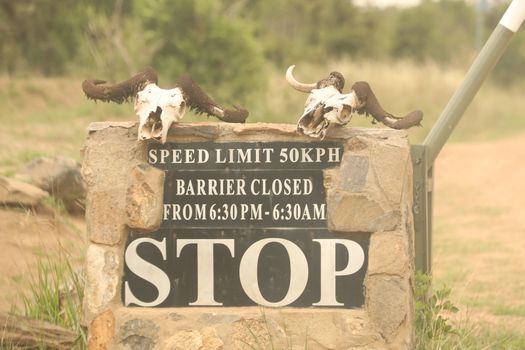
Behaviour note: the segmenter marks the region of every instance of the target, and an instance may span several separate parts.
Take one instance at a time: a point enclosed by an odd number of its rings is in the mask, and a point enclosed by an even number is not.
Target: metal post
[[[432,207],[432,182],[428,172],[427,157],[427,148],[423,145],[412,145],[411,150],[411,155],[413,167],[413,199],[414,229],[416,234],[414,243],[415,249],[415,263],[416,269],[430,275],[432,266],[431,261],[431,251],[430,247],[432,240],[431,220]]]
[[[464,79],[447,104],[437,121],[424,141],[422,145],[413,145],[412,150],[414,169],[414,217],[415,225],[416,269],[431,274],[431,257],[432,237],[431,230],[432,208],[432,188],[433,166],[435,160],[465,111],[477,93],[483,82],[500,58],[514,34],[519,28],[525,18],[525,0],[513,0],[495,29],[469,69]]]

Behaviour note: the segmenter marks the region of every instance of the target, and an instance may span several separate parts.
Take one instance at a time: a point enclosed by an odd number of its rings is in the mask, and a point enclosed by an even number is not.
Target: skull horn
[[[407,129],[414,126],[420,126],[423,117],[423,113],[417,110],[409,113],[403,117],[397,117],[387,112],[382,108],[377,99],[370,86],[367,82],[362,81],[354,83],[352,89],[356,94],[358,101],[357,113],[362,114],[371,115],[376,120],[384,124],[389,127],[396,129]]]
[[[317,83],[313,83],[309,84],[301,83],[296,80],[293,75],[293,70],[295,66],[296,65],[292,65],[287,69],[286,74],[286,79],[290,85],[291,86],[295,89],[301,92],[310,93],[312,89],[314,89],[317,87]]]
[[[234,106],[234,109],[225,109],[219,106],[211,97],[206,94],[198,84],[194,82],[190,76],[186,74],[180,77],[177,82],[177,86],[181,88],[188,106],[198,114],[204,113],[216,117],[224,122],[235,123],[244,123],[249,114],[249,112],[245,109],[240,107]]]
[[[82,84],[82,88],[87,97],[94,100],[100,100],[106,102],[112,102],[121,103],[131,99],[148,84],[158,82],[157,74],[153,68],[149,67],[135,75],[129,79],[120,83],[110,85],[106,85],[106,81],[102,80],[91,79],[85,80]]]

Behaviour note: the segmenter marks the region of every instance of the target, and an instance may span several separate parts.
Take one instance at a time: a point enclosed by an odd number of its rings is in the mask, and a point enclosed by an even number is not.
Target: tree
[[[250,25],[238,17],[229,17],[224,14],[225,10],[221,3],[211,0],[180,0],[176,1],[162,0],[157,1],[138,0],[134,1],[134,15],[141,18],[144,33],[137,36],[135,40],[142,40],[145,44],[155,48],[152,57],[152,64],[163,73],[173,82],[183,73],[189,73],[200,84],[218,98],[230,101],[243,101],[251,94],[259,91],[264,84],[264,65],[262,53],[253,37]]]
[[[392,54],[395,57],[408,57],[419,61],[430,60],[447,63],[454,60],[469,58],[474,49],[474,8],[461,1],[447,0],[436,2],[425,0],[421,5],[403,10],[399,15]]]
[[[0,70],[11,73],[28,69],[32,72],[36,66],[41,73],[48,75],[53,75],[63,73],[67,65],[76,54],[82,33],[83,17],[79,15],[78,1],[70,0],[59,1],[49,0],[22,0],[18,1],[0,0],[0,51],[1,57]]]

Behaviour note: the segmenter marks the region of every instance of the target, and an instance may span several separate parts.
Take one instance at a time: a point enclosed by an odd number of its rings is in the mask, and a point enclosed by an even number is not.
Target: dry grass
[[[0,122],[4,129],[0,143],[0,174],[10,174],[18,164],[39,155],[65,155],[80,159],[80,151],[85,135],[85,129],[89,122],[107,120],[135,120],[132,104],[117,105],[87,101],[80,88],[81,79],[14,79],[0,77]],[[295,73],[300,80],[311,82],[318,80],[332,70],[341,71],[347,78],[347,91],[354,81],[367,80],[371,84],[383,107],[392,113],[400,115],[414,109],[421,109],[425,114],[422,128],[411,130],[410,136],[413,143],[421,142],[432,126],[464,75],[464,69],[446,69],[430,63],[420,66],[405,62],[390,63],[370,62],[353,62],[348,59],[329,63],[321,67],[298,63]],[[452,141],[473,141],[494,139],[515,134],[525,129],[525,118],[520,118],[519,111],[525,111],[525,103],[518,86],[506,91],[490,83],[484,86],[469,109],[452,137]],[[295,123],[302,110],[306,95],[289,88],[284,79],[285,66],[278,69],[268,67],[268,88],[260,99],[255,99],[246,106],[250,111],[249,122],[284,122]],[[356,115],[349,126],[371,126],[371,119]],[[203,121],[203,116],[185,115],[185,121]]]
[[[438,283],[446,283],[453,287],[454,298],[468,309],[470,313],[488,322],[504,324],[525,334],[525,302],[524,296],[525,282],[525,220],[523,215],[525,186],[523,182],[525,175],[525,166],[522,161],[525,156],[525,137],[520,136],[494,142],[451,145],[445,148],[436,165],[434,252],[435,277]]]
[[[370,83],[383,107],[393,114],[402,115],[414,109],[421,109],[424,113],[423,127],[409,131],[413,143],[421,142],[425,137],[461,81],[467,69],[446,68],[430,63],[422,65],[415,65],[409,62],[382,63],[378,62],[353,62],[349,60],[334,61],[322,67],[298,64],[294,72],[299,81],[314,82],[334,70],[340,71],[346,78],[346,92],[354,81],[366,80]],[[451,141],[470,141],[491,140],[515,134],[525,130],[525,118],[521,117],[520,111],[525,111],[525,99],[521,98],[522,93],[520,87],[516,86],[507,90],[488,81],[482,88],[453,134]],[[306,95],[291,89],[284,80],[285,66],[280,71],[272,70],[268,91],[259,104],[255,104],[251,109],[252,113],[250,117],[251,121],[274,121],[294,123],[302,111]],[[371,121],[361,116],[356,115],[349,126],[370,126]]]

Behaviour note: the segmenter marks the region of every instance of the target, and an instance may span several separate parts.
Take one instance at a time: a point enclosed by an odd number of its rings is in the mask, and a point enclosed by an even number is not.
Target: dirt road
[[[453,288],[453,297],[462,307],[462,317],[502,324],[525,333],[525,135],[495,142],[470,144],[458,144],[446,146],[436,163],[434,229],[434,272],[435,280],[438,284],[445,283]]]

